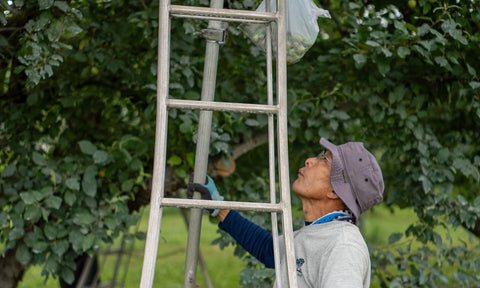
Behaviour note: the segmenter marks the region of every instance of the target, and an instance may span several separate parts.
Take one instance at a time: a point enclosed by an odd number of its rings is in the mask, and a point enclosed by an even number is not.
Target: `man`
[[[371,270],[368,248],[356,224],[361,214],[382,200],[384,187],[381,170],[374,156],[359,142],[351,142],[337,146],[322,138],[319,142],[327,151],[316,157],[308,158],[303,168],[299,169],[297,177],[291,188],[301,200],[305,219],[305,226],[294,232],[294,241],[297,270],[298,287],[322,287],[326,288],[359,287],[369,287]],[[219,227],[229,233],[246,250],[269,268],[274,268],[273,239],[269,232],[242,217],[239,213],[233,210],[217,210],[211,213],[220,220]],[[194,189],[215,200],[223,200],[217,190],[213,181],[208,177],[207,185],[189,184],[190,195]],[[287,283],[285,257],[281,256],[281,275],[283,283]]]

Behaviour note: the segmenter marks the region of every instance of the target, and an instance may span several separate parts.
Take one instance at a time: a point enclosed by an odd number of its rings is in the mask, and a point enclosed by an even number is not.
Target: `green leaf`
[[[182,159],[178,156],[176,155],[171,156],[167,161],[167,164],[172,165],[180,165],[182,163]]]
[[[48,208],[59,209],[61,206],[62,202],[62,198],[55,196],[50,196],[45,202]]]
[[[332,110],[332,115],[333,115],[335,119],[341,120],[345,120],[343,121],[350,119],[350,117],[346,112],[338,110],[334,110],[333,112]]]
[[[69,233],[69,241],[72,245],[73,250],[77,252],[83,252],[82,249],[82,243],[84,235],[78,231],[74,230]]]
[[[458,202],[459,202],[461,206],[465,206],[469,203],[468,202],[465,198],[465,197],[461,195],[457,195]]]
[[[55,275],[57,273],[59,265],[58,260],[55,254],[50,254],[45,264],[44,269],[44,270],[49,272],[50,273]]]
[[[49,244],[46,242],[42,241],[38,241],[33,244],[32,251],[35,254],[39,254],[44,252],[49,248]]]
[[[33,222],[37,220],[42,216],[41,212],[41,208],[37,206],[33,205],[28,205],[25,210],[24,215],[24,219],[28,221],[32,221]]]
[[[16,169],[16,165],[13,163],[11,163],[8,165],[2,170],[1,175],[2,178],[6,178],[10,177],[14,175]]]
[[[179,167],[175,169],[175,171],[176,175],[177,175],[181,178],[186,178],[187,176],[187,174],[184,168],[183,167]]]
[[[229,147],[227,143],[223,142],[215,142],[213,145],[217,152],[222,152],[226,154],[229,154]]]
[[[55,224],[50,223],[46,223],[44,228],[43,230],[45,237],[49,240],[54,240],[56,237],[57,233],[57,229]]]
[[[78,143],[82,152],[83,153],[89,155],[93,155],[97,150],[96,146],[89,141],[87,140],[81,140],[83,141],[79,141]]]
[[[44,10],[48,9],[54,4],[54,0],[38,0],[38,2],[40,10]]]
[[[141,160],[137,158],[136,158],[132,160],[129,165],[130,169],[131,169],[135,171],[141,171],[143,167],[143,164]]]
[[[454,20],[452,19],[446,19],[441,25],[442,30],[447,33],[449,33],[449,31],[456,30],[456,24]]]
[[[470,65],[467,63],[466,62],[467,69],[469,74],[475,77],[476,77],[477,74],[475,69]]]
[[[464,175],[467,177],[471,176],[476,180],[478,181],[480,177],[480,174],[478,170],[468,159],[456,158],[452,164],[454,168],[459,169],[462,173]]]
[[[191,153],[187,153],[186,155],[188,166],[189,167],[194,167],[195,155],[193,152],[189,152]]]
[[[59,257],[60,257],[68,250],[69,246],[69,244],[67,240],[59,240],[61,241],[57,241],[54,246],[53,253]]]
[[[25,234],[23,227],[21,228],[15,228],[8,233],[8,239],[11,241],[19,239]]]
[[[450,65],[447,59],[443,57],[435,57],[434,59],[437,64],[444,68],[450,68],[451,70]]]
[[[33,152],[32,155],[32,159],[36,165],[37,164],[39,166],[45,166],[46,164],[46,160],[41,154],[37,152]]]
[[[96,166],[91,165],[93,166],[88,166],[85,171],[82,182],[82,188],[84,193],[89,196],[93,197],[96,195],[97,189],[97,182],[95,177],[97,173],[97,169]]]
[[[135,179],[129,179],[127,180],[123,182],[122,182],[121,186],[121,190],[124,192],[130,192],[132,189],[135,183]]]
[[[32,190],[33,191],[24,192],[20,193],[20,197],[23,201],[25,204],[29,205],[34,204],[38,202],[39,198],[41,198],[40,194],[38,191]]]
[[[419,177],[419,181],[423,182],[422,183],[423,192],[428,193],[431,191],[431,185],[432,185],[430,181],[426,176],[423,175]]]
[[[104,222],[107,227],[111,230],[115,230],[116,229],[119,224],[120,226],[120,220],[116,217],[110,215],[106,217],[105,216]]]
[[[69,284],[71,284],[73,283],[75,279],[75,275],[72,269],[66,266],[62,266],[60,275],[63,281],[64,281]],[[59,256],[60,258],[60,255]]]
[[[442,148],[438,153],[438,159],[441,163],[445,163],[447,162],[450,155],[449,149],[445,148]]]
[[[476,89],[480,88],[480,82],[475,81],[471,81],[470,83],[469,81],[469,84],[472,89]]]
[[[22,244],[17,247],[15,256],[18,261],[24,266],[27,266],[31,260],[32,256],[32,255],[27,246],[23,244]]]
[[[403,233],[393,233],[389,236],[388,243],[391,244],[398,242],[403,236]]]
[[[474,201],[473,204],[475,207],[479,207],[480,209],[480,196],[477,196]]]
[[[39,201],[49,196],[53,195],[53,187],[49,186],[47,186],[43,188],[39,191],[38,197],[37,195]]]
[[[390,63],[386,61],[379,61],[377,64],[378,69],[382,76],[384,76],[390,71],[391,67],[390,68]]]
[[[82,247],[83,251],[86,251],[92,247],[95,240],[95,236],[93,234],[89,234],[85,236],[82,241]]]
[[[70,206],[73,206],[76,201],[76,199],[77,199],[75,194],[69,191],[67,191],[66,193],[65,191],[64,199],[65,203]]]
[[[83,31],[83,29],[75,23],[74,22],[70,22],[68,26],[65,28],[66,34],[65,32],[65,37],[69,37],[69,38],[77,36],[77,35]]]
[[[381,50],[382,52],[385,56],[386,57],[388,58],[392,56],[393,55],[391,51],[389,49],[382,47]]]
[[[4,13],[0,13],[0,24],[3,24],[1,25],[6,26],[8,22],[7,21],[5,17],[5,14]]]
[[[65,12],[65,13],[70,11],[71,9],[69,5],[68,6],[67,2],[63,1],[55,1],[54,4],[54,6],[58,8],[63,12]]]
[[[367,56],[363,54],[356,54],[352,56],[355,62],[355,67],[358,69],[362,68],[365,64],[367,61]]]
[[[8,222],[7,213],[5,211],[1,211],[0,214],[0,226],[3,226],[7,224]]]
[[[368,40],[364,43],[367,45],[373,47],[381,47],[381,45],[377,42],[370,40]]]
[[[404,47],[400,47],[397,49],[397,53],[399,57],[403,59],[407,57],[406,56],[410,55],[411,52],[409,48]]]
[[[72,178],[68,178],[65,182],[66,186],[70,189],[74,191],[79,191],[80,189],[80,183],[78,177],[70,177]]]
[[[413,129],[413,131],[414,135],[417,140],[422,140],[424,137],[424,130],[422,126],[415,126]]]
[[[94,163],[99,164],[103,164],[107,163],[109,154],[106,152],[102,150],[96,150],[93,155]]]
[[[96,221],[96,219],[92,214],[87,211],[83,211],[85,212],[79,212],[74,215],[73,222],[76,224],[81,226],[85,225],[89,225]]]
[[[255,127],[259,126],[259,122],[255,119],[246,119],[244,123],[246,123],[244,124],[251,127]]]
[[[464,45],[468,45],[468,40],[463,36],[462,31],[455,29],[453,29],[448,31],[449,35],[454,39]]]
[[[139,241],[144,241],[146,239],[146,235],[145,232],[143,232],[139,231],[141,232],[136,232],[135,235],[136,239],[141,240]]]

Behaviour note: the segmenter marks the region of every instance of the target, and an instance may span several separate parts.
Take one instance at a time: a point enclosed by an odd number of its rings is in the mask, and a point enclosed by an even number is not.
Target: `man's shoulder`
[[[330,245],[350,245],[354,244],[366,247],[365,241],[359,229],[356,225],[347,222],[333,221],[328,223],[306,226],[294,232],[295,243],[304,243],[302,242],[311,243],[311,242],[318,243],[324,243]]]

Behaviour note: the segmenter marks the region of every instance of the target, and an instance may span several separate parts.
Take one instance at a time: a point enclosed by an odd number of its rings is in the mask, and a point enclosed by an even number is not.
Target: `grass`
[[[160,239],[154,283],[154,288],[173,287],[182,287],[185,262],[185,257],[187,238],[187,230],[179,209],[173,208],[164,208]],[[217,236],[217,225],[210,222],[206,214],[202,222],[202,229],[200,243],[200,250],[205,260],[210,276],[215,287],[239,287],[239,273],[244,267],[244,263],[238,258],[233,256],[233,247],[228,247],[223,250],[210,244]],[[417,217],[412,210],[404,210],[396,209],[392,212],[382,206],[378,206],[366,213],[362,225],[362,232],[368,243],[378,246],[388,246],[388,238],[391,233],[403,233],[409,225],[418,221]],[[127,272],[124,267],[119,270],[117,282],[124,283],[124,287],[139,287],[143,262],[144,246],[145,242],[139,240],[125,244],[129,247],[133,244],[133,251]],[[58,279],[49,278],[45,284],[41,274],[41,267],[30,267],[19,286],[21,288],[49,287],[54,288],[59,287]],[[111,255],[107,257],[100,257],[102,283],[111,281],[117,256]],[[444,229],[439,229],[438,233],[442,236],[449,232],[453,239],[453,244],[457,244],[469,238],[468,232],[462,229],[451,231]],[[139,226],[139,231],[147,231],[148,211],[144,211]],[[197,274],[197,283],[202,287],[206,287],[200,269]],[[120,239],[112,246],[119,247]],[[403,238],[398,245],[409,240]],[[477,246],[479,241],[475,240]]]
[[[154,281],[154,288],[183,287],[183,282],[187,238],[188,232],[179,209],[173,208],[164,208]],[[223,250],[210,244],[217,236],[217,225],[209,221],[209,216],[205,215],[202,221],[202,229],[200,241],[200,249],[209,271],[209,275],[215,287],[241,287],[238,283],[240,279],[239,273],[244,267],[243,261],[232,255],[234,247],[228,247]],[[128,270],[120,269],[117,279],[117,284],[125,277],[124,287],[138,287],[140,282],[143,260],[145,242],[137,240],[133,242],[134,247]],[[23,288],[34,288],[38,287],[53,288],[59,287],[58,280],[50,277],[46,283],[41,273],[42,267],[34,266],[27,271],[18,287]],[[101,256],[98,263],[102,268],[101,273],[102,283],[111,281],[113,276],[115,263],[117,259],[113,254],[107,257]],[[139,227],[139,231],[147,231],[148,210],[143,213]],[[201,287],[205,287],[204,280],[199,268],[197,275],[197,282]],[[113,246],[119,247],[120,239]],[[131,243],[126,243],[126,247],[130,247]]]

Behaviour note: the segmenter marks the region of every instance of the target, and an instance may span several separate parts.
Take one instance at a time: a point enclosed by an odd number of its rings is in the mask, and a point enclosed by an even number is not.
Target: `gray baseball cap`
[[[333,188],[335,192],[345,204],[353,213],[357,219],[361,214],[380,202],[383,198],[384,184],[381,169],[374,156],[364,148],[363,143],[359,142],[349,142],[338,146],[333,144],[322,137],[320,140],[320,144],[332,153],[332,162],[330,180]]]

